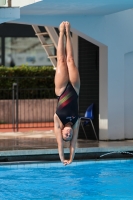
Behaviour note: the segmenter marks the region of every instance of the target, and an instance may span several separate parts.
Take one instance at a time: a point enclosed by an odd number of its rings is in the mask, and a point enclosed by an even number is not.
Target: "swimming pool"
[[[0,165],[0,200],[33,200],[60,200],[64,199],[67,200],[71,199],[80,200],[107,200],[126,200],[133,199],[133,160],[119,160],[115,161],[89,161],[75,162],[68,166],[64,166],[60,163],[35,163],[8,165]]]

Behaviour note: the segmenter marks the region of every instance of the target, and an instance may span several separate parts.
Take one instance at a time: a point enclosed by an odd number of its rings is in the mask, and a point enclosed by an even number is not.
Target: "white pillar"
[[[106,46],[100,46],[99,51],[99,139],[102,140],[108,140],[109,136],[108,135],[108,50]]]
[[[130,53],[126,53],[124,57],[125,63],[125,91],[124,100],[125,98],[124,104],[125,102],[124,107],[124,108],[125,120],[124,118],[125,124],[124,122],[125,128],[125,138],[128,139],[133,139],[133,93],[132,89],[133,85],[133,52],[128,52]]]
[[[113,44],[108,47],[108,139],[111,140],[121,140],[125,138],[124,135],[124,55],[122,49],[121,51],[121,46],[117,45],[114,42],[114,47]]]

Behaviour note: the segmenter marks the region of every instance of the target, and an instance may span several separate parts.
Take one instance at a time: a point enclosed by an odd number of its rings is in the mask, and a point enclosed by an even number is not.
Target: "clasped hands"
[[[65,160],[62,162],[64,165],[68,165],[72,163],[72,160]]]

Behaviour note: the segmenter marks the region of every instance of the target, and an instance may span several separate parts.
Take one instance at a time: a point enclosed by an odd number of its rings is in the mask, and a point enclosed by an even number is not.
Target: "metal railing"
[[[6,89],[0,88],[0,129],[8,129],[12,127],[13,131],[17,131],[21,128],[40,128],[53,127],[53,116],[55,112],[56,108],[57,100],[54,92],[54,88],[45,89],[42,84],[40,87],[33,88],[35,87],[24,88],[22,83],[27,77],[21,78],[12,78],[12,87],[10,82],[9,87],[9,89]],[[40,82],[39,81],[39,85],[41,81],[40,78],[44,79],[44,77],[35,77],[36,79],[38,78]],[[6,78],[3,78],[3,82],[4,82]]]

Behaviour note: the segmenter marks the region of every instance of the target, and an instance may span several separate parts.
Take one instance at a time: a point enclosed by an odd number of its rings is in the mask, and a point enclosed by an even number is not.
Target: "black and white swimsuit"
[[[68,123],[69,122],[70,122],[74,125],[76,122],[78,118],[78,96],[75,90],[71,84],[69,81],[63,93],[58,97],[58,101],[56,113],[59,118],[63,124],[64,125]]]

